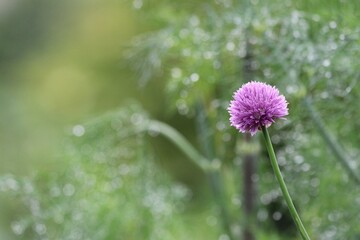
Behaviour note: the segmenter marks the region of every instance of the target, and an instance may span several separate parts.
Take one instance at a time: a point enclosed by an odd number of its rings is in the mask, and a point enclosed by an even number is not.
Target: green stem
[[[172,142],[188,156],[192,161],[194,163],[199,167],[206,173],[214,171],[220,169],[220,162],[216,161],[210,162],[207,158],[202,155],[188,142],[184,136],[180,134],[177,130],[165,123],[155,120],[151,120],[146,126],[144,130],[154,131],[164,136]]]
[[[306,97],[304,100],[305,106],[309,112],[312,119],[316,128],[325,142],[336,158],[337,159],[338,159],[349,175],[357,184],[360,184],[360,177],[354,170],[350,165],[348,158],[336,140],[329,132],[326,128],[324,123],[323,121],[313,106],[310,97]]]
[[[210,182],[215,198],[215,202],[219,207],[221,211],[221,215],[223,222],[223,226],[228,235],[230,239],[233,239],[232,234],[230,228],[230,221],[228,217],[226,206],[224,199],[224,192],[222,184],[219,173],[219,170],[221,166],[221,161],[214,159],[211,161],[206,157],[202,155],[188,142],[184,136],[175,129],[169,125],[165,123],[155,120],[151,120],[140,129],[142,131],[151,131],[156,132],[164,136],[172,142],[190,158],[196,165],[200,167],[209,178]]]
[[[209,121],[205,106],[204,101],[199,100],[196,106],[196,128],[202,150],[206,158],[210,160],[212,163],[220,161],[216,159],[214,140],[214,133],[209,127]],[[231,220],[230,220],[226,202],[226,194],[222,177],[220,171],[214,171],[207,174],[213,195],[214,201],[220,211],[219,216],[221,218],[222,226],[224,231],[228,236],[230,240],[234,239],[230,226],[231,226]]]
[[[310,238],[306,231],[306,230],[299,216],[293,203],[290,195],[288,191],[277,162],[276,156],[273,148],[269,134],[266,127],[262,126],[262,130],[265,140],[266,145],[274,172],[279,184],[284,197],[290,211],[292,217],[301,235],[304,240],[310,240]]]

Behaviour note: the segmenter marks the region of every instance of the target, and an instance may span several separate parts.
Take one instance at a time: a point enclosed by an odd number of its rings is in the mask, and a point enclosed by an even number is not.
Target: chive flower
[[[235,92],[228,108],[230,115],[230,119],[231,125],[238,129],[241,133],[250,132],[252,136],[260,129],[263,133],[264,137],[267,150],[268,150],[270,161],[282,192],[289,209],[290,213],[303,240],[311,240],[303,224],[290,196],[280,170],[267,128],[278,118],[282,118],[288,114],[287,102],[284,96],[280,94],[277,88],[261,82],[252,81],[243,85],[242,87]]]
[[[276,120],[274,119],[282,118],[288,114],[287,102],[284,96],[280,94],[278,89],[265,83],[254,81],[252,81],[245,84],[234,93],[233,98],[229,105],[228,110],[230,117],[231,126],[233,126],[241,132],[243,133],[250,132],[253,136],[263,126],[268,127]]]

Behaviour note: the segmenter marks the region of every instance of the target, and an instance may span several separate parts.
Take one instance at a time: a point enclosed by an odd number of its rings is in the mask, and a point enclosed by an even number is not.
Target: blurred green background
[[[278,87],[288,100],[290,113],[287,120],[274,124],[270,131],[286,182],[312,239],[360,239],[360,138],[357,130],[360,126],[359,99],[360,53],[359,2],[355,0],[279,1],[252,0],[246,1],[218,0],[213,1],[81,0],[52,1],[48,0],[0,0],[0,212],[0,239],[244,239],[300,239],[283,201],[264,149],[261,134],[251,137],[238,133],[229,126],[227,108],[232,93],[244,83],[251,80],[263,81]],[[203,161],[213,169],[204,168],[198,161]]]
[[[131,97],[141,99],[146,103],[146,98],[137,87],[136,79],[130,76],[128,71],[121,68],[122,51],[136,33],[143,30],[139,25],[135,15],[128,4],[111,1],[104,2],[96,1],[85,2],[79,1],[64,1],[60,3],[53,1],[40,1],[2,1],[1,12],[1,98],[2,110],[1,126],[2,131],[1,142],[3,157],[2,172],[24,172],[28,167],[33,168],[34,160],[38,162],[37,167],[42,165],[43,161],[49,166],[49,155],[59,144],[58,140],[64,135],[65,128],[75,123],[120,106],[124,100]],[[154,104],[150,103],[148,107],[154,108]]]

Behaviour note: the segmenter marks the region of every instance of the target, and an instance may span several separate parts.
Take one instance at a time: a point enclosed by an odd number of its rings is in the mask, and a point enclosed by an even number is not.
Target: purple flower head
[[[252,81],[243,85],[242,87],[235,92],[228,108],[228,112],[230,113],[230,118],[231,126],[233,126],[241,132],[250,132],[252,136],[263,126],[269,127],[277,118],[282,118],[288,114],[287,102],[284,96],[280,94],[277,88],[261,82]]]

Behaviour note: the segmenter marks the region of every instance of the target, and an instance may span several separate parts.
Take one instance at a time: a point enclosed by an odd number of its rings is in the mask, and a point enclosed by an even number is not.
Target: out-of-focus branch
[[[205,172],[217,171],[220,167],[220,161],[210,161],[205,157],[198,152],[188,141],[184,136],[175,129],[169,125],[165,123],[158,121],[154,120],[150,120],[145,126],[144,130],[156,132],[164,136],[177,146],[180,150],[188,156],[190,160],[203,170]]]
[[[231,230],[231,223],[226,202],[226,194],[223,180],[220,171],[214,171],[208,173],[209,182],[213,195],[214,200],[220,212],[220,216],[222,223],[223,229],[228,236],[230,240],[234,240],[233,234]],[[213,139],[212,131],[209,127],[209,123],[206,112],[205,105],[203,101],[199,100],[197,104],[196,110],[196,127],[198,134],[200,143],[203,151],[206,157],[212,161],[210,162],[217,163]]]
[[[326,127],[321,118],[313,106],[310,97],[306,97],[304,100],[304,104],[306,108],[309,112],[310,116],[314,123],[316,128],[328,147],[332,152],[336,158],[341,164],[344,168],[350,177],[358,184],[360,184],[360,175],[356,174],[354,170],[350,165],[348,158],[343,150],[337,142],[336,140],[330,133],[326,128]]]

